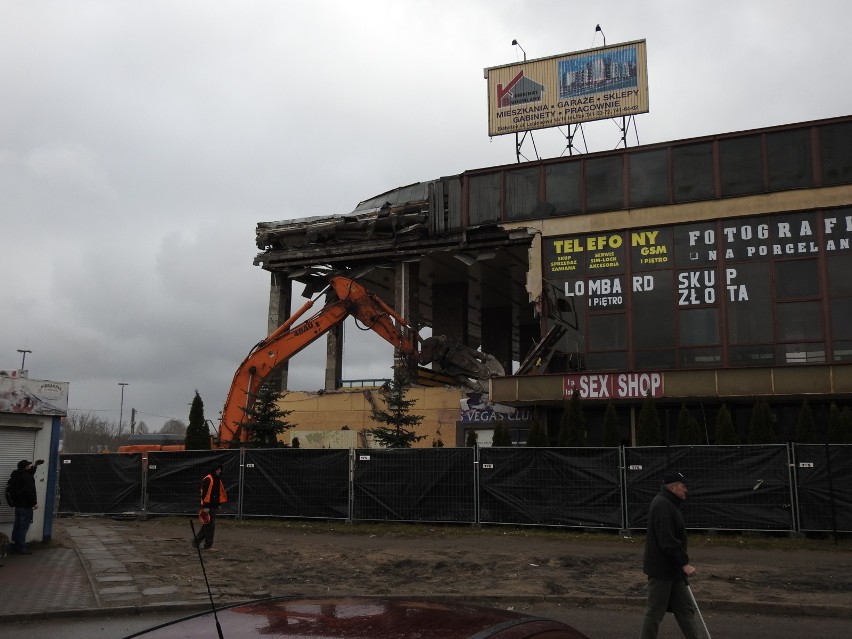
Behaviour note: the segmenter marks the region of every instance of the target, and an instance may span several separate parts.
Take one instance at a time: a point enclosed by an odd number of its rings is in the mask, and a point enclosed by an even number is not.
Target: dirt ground
[[[203,551],[208,579],[219,597],[239,598],[294,594],[452,596],[482,597],[501,596],[523,597],[558,596],[577,603],[586,598],[612,603],[641,601],[645,594],[645,578],[641,571],[644,536],[623,537],[613,532],[588,532],[491,527],[355,524],[340,522],[256,521],[218,520],[214,552]],[[763,535],[735,536],[690,534],[690,557],[700,573],[691,581],[696,597],[703,602],[729,601],[852,608],[852,539],[793,539]],[[134,551],[149,559],[133,564],[133,569],[153,580],[197,588],[204,585],[197,554],[192,545],[188,518],[156,518],[148,520],[119,522],[133,542]]]

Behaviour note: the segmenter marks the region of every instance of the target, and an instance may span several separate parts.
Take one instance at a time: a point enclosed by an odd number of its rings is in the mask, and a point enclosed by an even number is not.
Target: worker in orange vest
[[[192,544],[196,547],[202,547],[208,550],[212,549],[215,530],[215,517],[217,509],[223,504],[227,502],[227,495],[221,479],[222,465],[218,464],[208,475],[203,478],[201,486],[201,510],[199,514],[202,525]]]

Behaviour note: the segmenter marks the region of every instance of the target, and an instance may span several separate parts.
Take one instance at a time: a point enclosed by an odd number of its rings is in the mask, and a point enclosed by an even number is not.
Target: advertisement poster
[[[493,136],[610,118],[626,117],[649,111],[646,44],[641,40],[485,69],[488,91],[488,133]]]
[[[68,407],[68,383],[38,380],[0,375],[0,412],[20,414],[47,415],[66,415]]]

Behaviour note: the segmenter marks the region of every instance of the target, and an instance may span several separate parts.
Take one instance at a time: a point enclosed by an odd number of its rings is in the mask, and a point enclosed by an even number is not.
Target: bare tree
[[[68,415],[62,419],[62,429],[63,451],[67,453],[86,453],[114,451],[127,440],[123,425],[119,426],[115,421],[109,420],[89,412],[69,411]]]
[[[166,434],[186,435],[187,425],[181,420],[172,418],[165,422],[160,430],[161,433]]]

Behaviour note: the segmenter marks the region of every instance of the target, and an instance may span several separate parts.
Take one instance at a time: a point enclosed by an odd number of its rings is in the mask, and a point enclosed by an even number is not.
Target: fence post
[[[347,523],[352,524],[354,520],[354,481],[355,459],[356,450],[354,446],[349,448],[348,465],[349,472],[348,491],[348,504]]]
[[[623,536],[630,536],[631,532],[627,527],[627,486],[626,463],[626,452],[624,446],[618,446],[619,481],[621,501],[621,529],[620,534]]]
[[[245,463],[246,447],[240,447],[239,452],[239,465],[238,488],[238,507],[236,516],[238,520],[242,520],[243,512],[244,483],[245,477]]]

